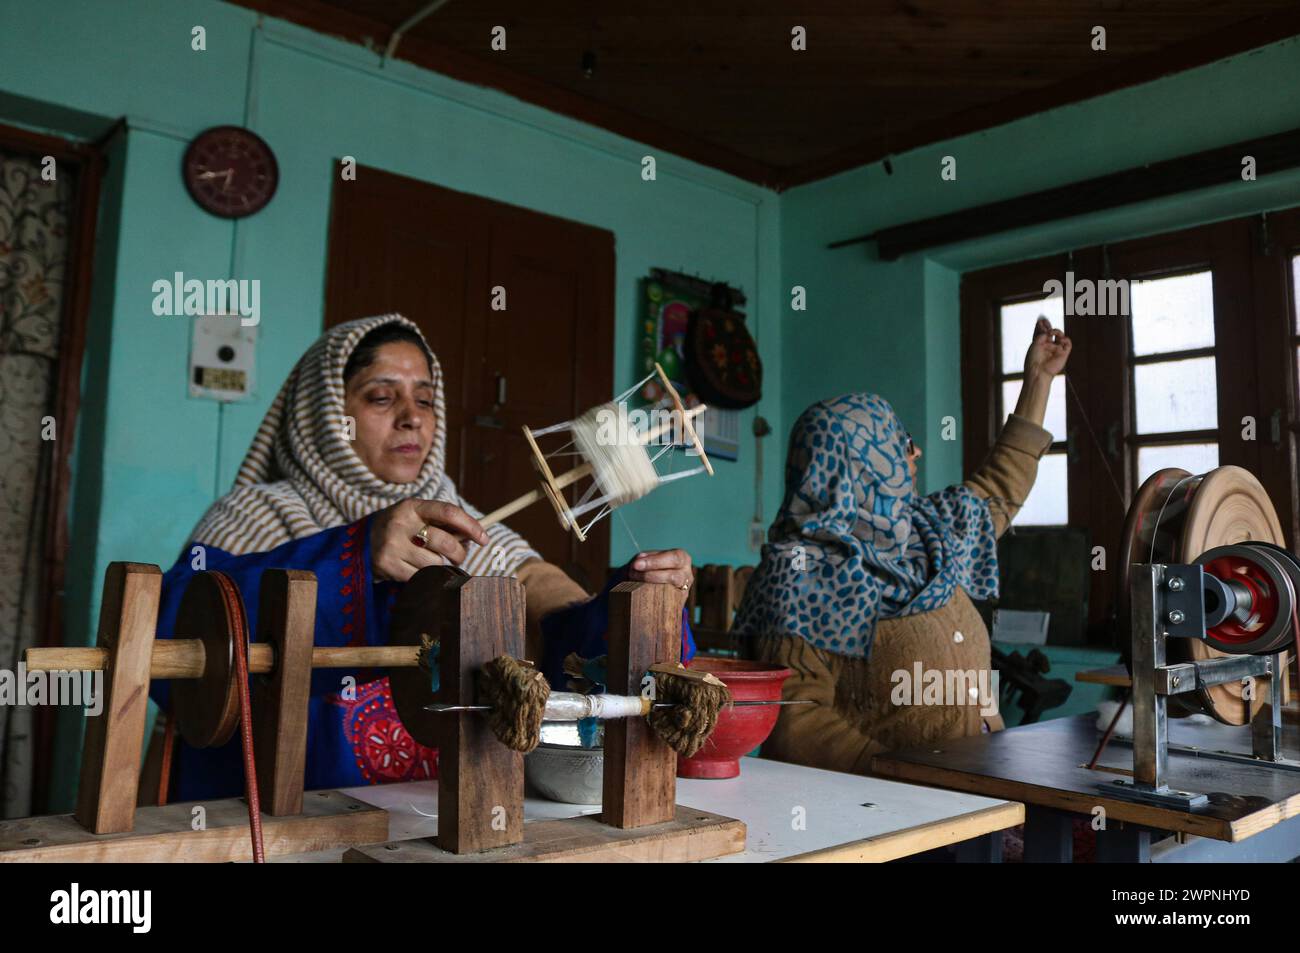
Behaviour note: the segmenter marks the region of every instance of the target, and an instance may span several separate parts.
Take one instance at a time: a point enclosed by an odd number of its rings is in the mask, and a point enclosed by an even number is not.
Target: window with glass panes
[[[1135,448],[1136,486],[1160,469],[1174,466],[1197,474],[1218,467],[1219,457],[1215,332],[1212,272],[1205,270],[1186,274],[1130,281],[1129,354],[1131,406],[1130,439]]]

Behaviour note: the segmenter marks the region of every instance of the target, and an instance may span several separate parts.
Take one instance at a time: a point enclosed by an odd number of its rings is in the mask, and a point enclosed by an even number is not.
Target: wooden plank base
[[[527,823],[523,843],[467,854],[455,854],[439,849],[430,837],[350,849],[342,859],[348,863],[476,863],[529,862],[691,862],[742,852],[745,847],[746,825],[738,820],[678,805],[673,820],[633,829],[619,829],[603,823],[594,815]]]
[[[240,798],[137,808],[133,832],[96,835],[89,832],[69,814],[0,821],[0,862],[224,862],[252,860],[247,803]],[[263,814],[262,823],[266,856],[271,856],[382,842],[389,836],[388,812],[334,790],[305,793],[302,814],[276,817]],[[200,803],[206,810],[206,830],[192,830],[192,809]]]
[[[1239,841],[1300,814],[1300,773],[1257,765],[1213,760],[1175,751],[1169,753],[1170,787],[1209,794],[1210,804],[1191,811],[1134,802],[1106,795],[1106,783],[1132,773],[1132,745],[1112,741],[1095,770],[1086,768],[1102,734],[1095,728],[1096,715],[1080,715],[1016,727],[985,735],[956,739],[874,756],[871,772],[878,776],[1041,806],[1088,817],[1100,805],[1110,819],[1231,842]],[[1171,720],[1171,741],[1210,750],[1250,750],[1249,728],[1193,725]],[[1284,753],[1294,758],[1300,741],[1294,728],[1286,727],[1283,734]]]

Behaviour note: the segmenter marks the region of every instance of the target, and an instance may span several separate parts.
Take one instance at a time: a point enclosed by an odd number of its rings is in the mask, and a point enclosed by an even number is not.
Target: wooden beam
[[[1260,139],[1245,141],[951,213],[890,227],[862,236],[831,243],[829,249],[875,240],[882,260],[894,260],[907,253],[1158,198],[1241,181],[1242,158],[1247,155],[1255,157],[1259,177],[1300,166],[1300,130],[1293,130]]]

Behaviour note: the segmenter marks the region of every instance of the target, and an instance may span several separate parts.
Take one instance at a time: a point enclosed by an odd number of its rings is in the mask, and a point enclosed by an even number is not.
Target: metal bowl
[[[525,775],[531,789],[541,797],[561,803],[595,805],[602,803],[603,767],[603,747],[583,747],[580,743],[576,723],[553,723],[542,726],[541,742],[536,749],[525,756]]]

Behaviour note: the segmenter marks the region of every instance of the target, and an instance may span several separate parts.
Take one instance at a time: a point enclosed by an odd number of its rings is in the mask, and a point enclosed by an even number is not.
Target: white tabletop
[[[747,825],[747,850],[709,862],[761,862],[790,859],[836,848],[833,858],[824,853],[816,859],[859,860],[889,860],[1011,827],[1023,822],[1023,806],[1014,802],[748,757],[741,760],[741,776],[725,780],[677,779],[677,803],[741,820]],[[437,832],[438,793],[436,780],[342,789],[344,793],[389,811],[389,840],[433,837]],[[525,823],[599,813],[600,806],[571,805],[530,797],[524,803]],[[340,860],[343,849],[273,858],[280,862],[327,862]]]

